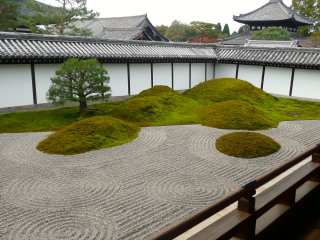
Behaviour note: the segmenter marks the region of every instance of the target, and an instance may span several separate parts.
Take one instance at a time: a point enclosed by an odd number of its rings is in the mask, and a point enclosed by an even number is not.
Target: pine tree
[[[222,32],[223,34],[227,34],[230,35],[230,30],[228,24],[225,24]]]
[[[54,0],[58,3],[59,7],[53,7],[48,5],[40,4],[34,1],[29,1],[25,3],[27,8],[37,13],[33,16],[26,16],[19,18],[19,19],[23,25],[28,27],[33,33],[48,34],[70,35],[75,36],[89,36],[93,33],[88,29],[80,29],[75,26],[75,22],[80,21],[89,20],[99,16],[99,13],[95,12],[91,10],[87,10],[86,5],[86,0]],[[44,27],[40,27],[39,24],[43,26]]]
[[[18,9],[18,8],[22,5],[18,3],[13,1],[5,0],[0,0],[0,31],[14,31],[14,30],[19,24],[17,20],[18,14],[19,14]]]
[[[56,77],[51,78],[52,84],[49,89],[47,93],[47,100],[55,105],[61,105],[68,101],[79,102],[80,106],[80,112],[87,112],[87,101],[90,100],[109,99],[110,94],[105,94],[110,91],[110,87],[106,85],[109,81],[110,78],[107,76],[107,70],[103,68],[99,62],[95,59],[82,60],[78,59],[70,59],[60,65],[59,68],[56,72]]]

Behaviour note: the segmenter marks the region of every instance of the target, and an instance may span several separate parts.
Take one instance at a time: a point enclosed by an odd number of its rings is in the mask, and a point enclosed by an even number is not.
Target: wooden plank
[[[304,197],[315,189],[320,187],[320,184],[316,182],[311,181],[307,181],[307,182],[300,186],[296,191],[296,200],[294,201],[298,202]]]
[[[285,198],[287,194],[291,193],[291,192],[299,187],[312,177],[315,173],[315,172],[320,170],[320,163],[309,162],[281,180],[277,183],[256,196],[256,209],[255,213],[257,218],[258,218],[266,212],[281,200],[281,198]]]
[[[275,223],[276,219],[277,219],[291,208],[289,207],[281,204],[277,204],[268,211],[263,215],[259,218],[257,219],[256,226],[256,234],[257,236],[263,232],[267,227],[271,226],[271,224]]]
[[[196,240],[215,239],[219,240],[226,239],[230,239],[253,220],[253,215],[240,211],[236,209],[215,222],[194,235],[190,238],[187,240]]]

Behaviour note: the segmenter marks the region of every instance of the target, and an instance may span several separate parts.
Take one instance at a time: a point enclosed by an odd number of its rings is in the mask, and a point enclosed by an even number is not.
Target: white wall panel
[[[55,76],[55,72],[60,64],[35,64],[35,77],[36,81],[37,97],[37,102],[38,104],[42,103],[46,103],[48,102],[46,99],[46,94],[51,84],[51,78]]]
[[[154,86],[159,85],[164,85],[169,87],[172,88],[172,76],[171,63],[154,63],[153,66],[153,84]]]
[[[189,89],[189,63],[174,63],[174,90],[178,90]]]
[[[109,63],[107,64],[103,64],[103,66],[108,72],[108,76],[110,77],[110,81],[108,85],[111,89],[111,92],[112,96],[123,96],[128,95],[128,79],[127,68],[127,64],[117,64]]]
[[[262,66],[244,65],[239,65],[238,78],[239,79],[244,80],[259,88],[261,88],[261,84],[263,67]]]
[[[290,68],[270,67],[266,67],[264,82],[263,90],[269,93],[272,93],[285,95],[289,95],[290,86],[291,82],[291,77],[292,69]]]
[[[0,108],[7,107],[16,106],[29,105],[33,104],[32,78],[31,77],[31,66],[28,64],[20,64],[18,65],[0,65]]]
[[[138,94],[142,91],[146,89],[151,88],[151,65],[146,63],[147,64],[142,63],[144,64],[130,64],[130,83],[131,95]]]
[[[320,99],[320,70],[297,69],[296,69],[295,72],[293,87],[292,96]]]
[[[237,65],[235,64],[230,64],[216,63],[216,69],[215,67],[216,72],[215,74],[215,78],[235,78],[236,74],[236,69]]]
[[[213,79],[214,75],[214,63],[207,63],[207,73],[206,80],[210,80]]]
[[[205,81],[205,63],[192,63],[191,66],[191,88],[192,88],[200,83]]]

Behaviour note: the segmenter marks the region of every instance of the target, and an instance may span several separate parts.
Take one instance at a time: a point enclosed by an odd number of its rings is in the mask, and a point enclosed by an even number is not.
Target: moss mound
[[[183,93],[183,95],[189,97],[198,101],[205,104],[210,104],[224,101],[235,100],[241,100],[253,104],[270,103],[274,102],[276,98],[260,89],[245,81],[236,79],[228,78],[217,79],[211,80],[201,83],[193,88],[188,90]]]
[[[177,107],[182,107],[190,100],[177,93],[168,91],[170,92],[164,92],[160,94],[156,94],[155,96],[147,96],[143,97],[141,96],[132,98],[125,101],[120,105],[114,108],[110,113],[113,117],[118,118],[138,123],[141,123],[140,126],[147,126],[154,122],[160,121],[169,116]]]
[[[267,136],[258,133],[246,132],[235,132],[233,133],[227,134],[221,137],[216,140],[216,148],[221,152],[227,155],[235,157],[246,158],[253,158],[265,156],[269,155],[276,152],[280,149],[280,145],[272,139]]]
[[[83,153],[88,151],[111,147],[123,144],[131,141],[138,136],[139,128],[134,125],[115,118],[102,116],[98,116],[83,120],[68,126],[56,132],[38,144],[37,149],[44,152],[51,154],[70,155]]]
[[[171,93],[176,95],[180,95],[179,93],[167,86],[159,85],[158,85],[151,88],[145,90],[141,92],[137,95],[132,98],[136,98],[147,97],[153,96],[156,96],[161,95],[165,93]]]
[[[238,100],[233,100],[231,101],[226,101],[214,104],[208,106],[198,110],[198,114],[201,120],[203,125],[223,129],[227,129],[250,130],[260,130],[267,129],[278,126],[278,121],[274,120],[263,112],[252,105],[246,102]]]

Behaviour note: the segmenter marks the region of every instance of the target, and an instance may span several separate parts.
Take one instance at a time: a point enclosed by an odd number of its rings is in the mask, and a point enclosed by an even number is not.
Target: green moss
[[[181,95],[170,87],[161,85],[158,85],[151,88],[145,90],[141,92],[137,95],[132,98],[135,98],[148,97],[152,96],[156,96],[161,95],[165,93],[170,93],[174,95]]]
[[[69,155],[83,153],[88,151],[111,147],[123,144],[131,141],[138,136],[139,128],[131,123],[128,123],[124,121],[109,117],[99,116],[83,120],[68,126],[58,131],[51,135],[46,139],[39,143],[37,147],[38,150],[51,154]]]
[[[187,110],[190,106],[186,106],[194,101],[187,98],[176,92],[167,91],[160,94],[151,95],[147,94],[143,94],[138,97],[131,98],[125,101],[120,105],[115,108],[109,113],[114,117],[134,122],[139,123],[139,126],[147,126],[155,124],[158,125],[162,125],[165,120],[177,112],[181,113],[181,110],[187,108]]]
[[[253,158],[265,156],[269,155],[276,152],[280,149],[280,145],[272,139],[267,136],[258,133],[248,132],[235,132],[224,135],[216,140],[216,148],[221,152],[227,155],[235,157],[246,158]]]
[[[214,104],[208,106],[198,110],[198,113],[201,119],[201,123],[206,126],[208,126],[222,129],[257,130],[268,129],[277,126],[278,122],[274,120],[267,115],[262,111],[256,108],[252,105],[246,102],[235,100],[231,101],[226,101]]]
[[[237,79],[229,78],[221,78],[217,79],[211,80],[201,83],[193,88],[184,92],[183,95],[198,101],[204,104],[210,104],[224,101],[235,100],[239,100],[247,102],[253,104],[261,104],[274,103],[277,99],[260,89],[245,81]]]

